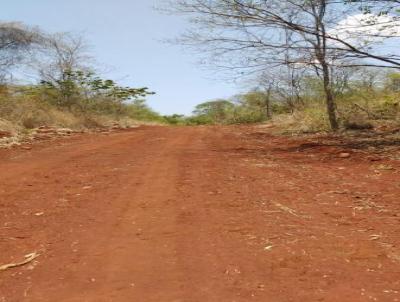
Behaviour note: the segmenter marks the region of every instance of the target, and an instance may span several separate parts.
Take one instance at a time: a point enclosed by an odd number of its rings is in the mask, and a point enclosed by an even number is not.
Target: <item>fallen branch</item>
[[[13,263],[7,264],[0,266],[0,271],[4,271],[8,269],[17,267],[22,266],[29,263],[41,255],[35,252],[27,255],[25,255],[25,257],[26,259],[24,261],[17,263]]]
[[[302,218],[308,219],[311,217],[307,216],[298,214],[295,210],[288,207],[279,203],[275,202],[274,205],[279,208],[279,209],[292,215],[297,217]]]
[[[373,119],[377,119],[381,118],[377,115],[371,112],[367,109],[356,103],[354,103],[353,106],[358,109],[360,109],[360,110],[365,112],[368,116],[370,118],[372,117]]]
[[[301,216],[297,214],[296,211],[290,208],[279,203],[275,203],[275,207],[276,206],[283,211],[293,215],[297,217],[299,217]]]

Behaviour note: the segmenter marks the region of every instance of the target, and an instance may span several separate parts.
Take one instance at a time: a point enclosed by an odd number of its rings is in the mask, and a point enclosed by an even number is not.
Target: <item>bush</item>
[[[6,89],[3,88],[0,93],[0,120],[5,122],[0,123],[0,130],[8,130],[10,128],[16,132],[20,132],[24,129],[31,129],[43,126],[50,126],[75,129],[92,128],[107,126],[112,126],[115,122],[129,126],[141,121],[149,121],[159,123],[165,122],[163,118],[148,107],[143,100],[125,103],[123,102],[116,102],[115,99],[103,97],[98,99],[90,98],[82,98],[76,101],[74,106],[63,107],[56,102],[54,93],[51,97],[48,93],[44,93],[43,87],[10,87]],[[13,125],[11,128],[9,124]]]

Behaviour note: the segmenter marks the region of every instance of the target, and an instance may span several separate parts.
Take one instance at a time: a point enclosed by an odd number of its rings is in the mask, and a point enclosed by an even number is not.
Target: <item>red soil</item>
[[[352,146],[340,141],[330,144],[310,142],[304,139],[274,136],[255,127],[144,127],[128,131],[93,135],[85,134],[35,145],[30,149],[0,150],[0,265],[24,260],[24,255],[35,252],[41,255],[29,264],[0,271],[0,302],[64,302],[86,302],[127,301],[153,302],[326,301],[400,301],[400,165],[398,161],[372,154],[368,146]],[[350,152],[350,157],[339,157],[340,152]]]

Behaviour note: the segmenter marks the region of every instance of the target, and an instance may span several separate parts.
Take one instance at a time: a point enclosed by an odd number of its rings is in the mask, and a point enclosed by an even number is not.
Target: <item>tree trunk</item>
[[[270,97],[271,93],[272,92],[268,91],[266,97],[265,103],[266,107],[266,116],[268,120],[272,118],[271,102]]]
[[[327,113],[329,118],[330,126],[333,131],[338,131],[339,127],[336,114],[336,106],[334,96],[331,87],[330,75],[329,70],[327,65],[323,63],[322,65],[323,77],[324,90],[327,109]]]
[[[326,97],[326,103],[328,116],[329,118],[330,126],[333,131],[337,131],[339,128],[339,127],[336,115],[336,109],[335,102],[333,97],[332,92],[329,87],[328,91],[327,89],[325,89]]]
[[[271,119],[272,117],[271,107],[270,104],[270,100],[267,100],[266,105],[266,115],[267,119]]]

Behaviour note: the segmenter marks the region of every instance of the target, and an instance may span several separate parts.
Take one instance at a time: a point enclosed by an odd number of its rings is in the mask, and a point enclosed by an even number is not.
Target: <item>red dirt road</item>
[[[0,265],[24,260],[24,255],[37,251],[41,256],[25,265],[0,271],[0,302],[133,302],[220,302],[259,301],[273,302],[302,301],[308,302],[319,301],[355,302],[360,301],[400,301],[400,166],[398,161],[371,157],[368,150],[350,150],[350,158],[338,158],[337,153],[349,149],[343,145],[309,144],[306,140],[274,136],[261,128],[247,127],[145,127],[111,134],[85,135],[36,145],[30,150],[0,150]]]

